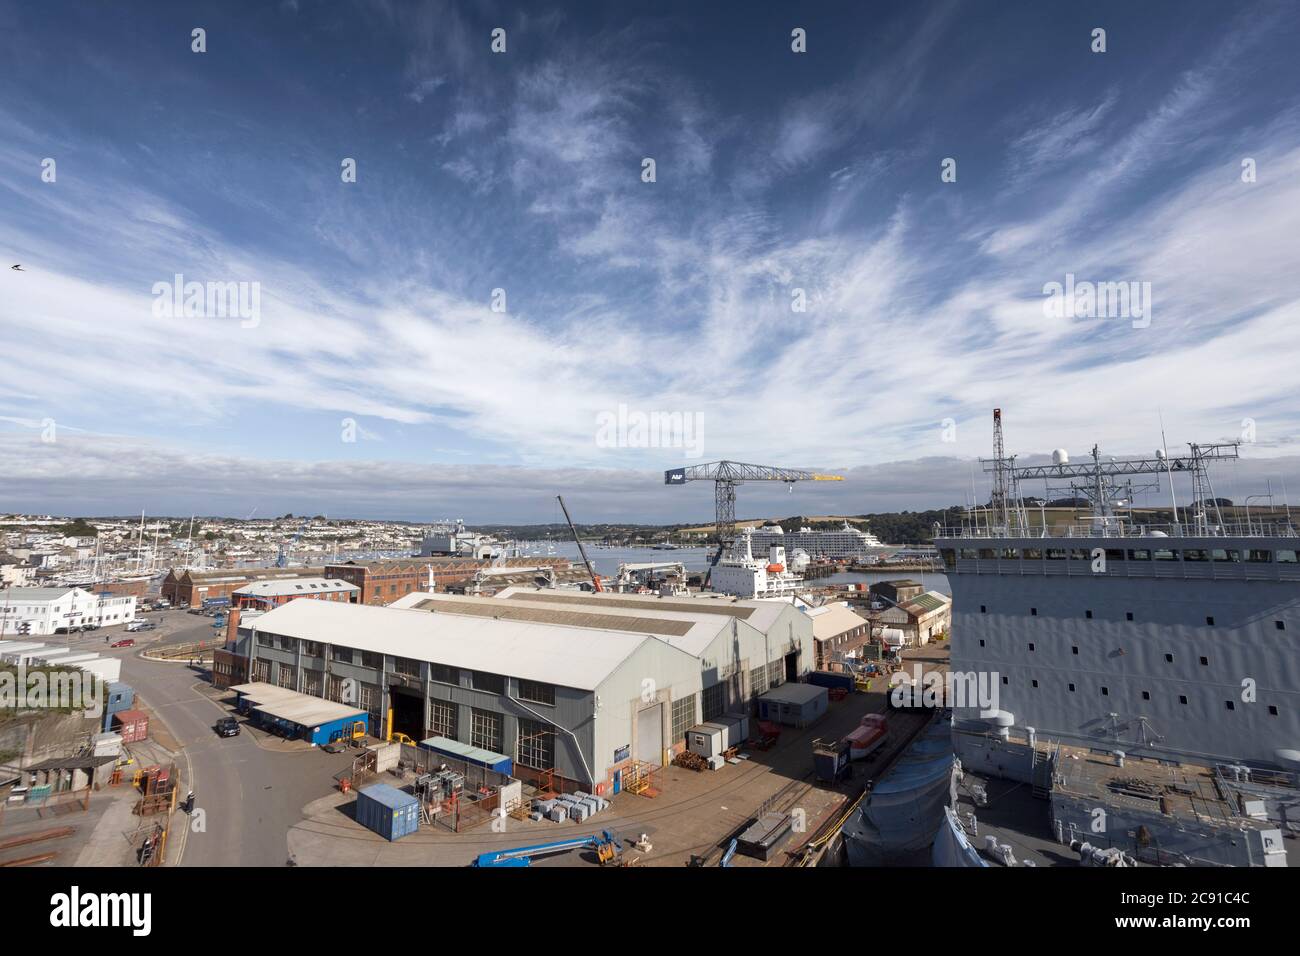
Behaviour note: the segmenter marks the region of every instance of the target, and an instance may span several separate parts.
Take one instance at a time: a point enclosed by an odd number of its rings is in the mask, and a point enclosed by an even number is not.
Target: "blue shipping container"
[[[418,831],[420,817],[418,799],[414,796],[384,784],[375,784],[358,791],[356,806],[356,820],[368,829],[390,841],[394,841]]]
[[[807,675],[806,682],[813,685],[829,688],[843,688],[851,692],[855,690],[855,679],[852,674],[840,672],[818,671],[812,671]]]
[[[133,687],[123,682],[117,681],[108,683],[105,687],[104,714],[104,731],[111,729],[113,715],[119,712],[133,709],[135,700]]]

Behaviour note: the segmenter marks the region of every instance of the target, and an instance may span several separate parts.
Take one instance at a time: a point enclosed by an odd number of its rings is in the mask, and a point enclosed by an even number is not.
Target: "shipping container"
[[[355,814],[357,822],[390,841],[395,841],[418,831],[420,822],[419,799],[412,795],[384,784],[374,784],[360,790],[357,795]]]
[[[133,708],[135,702],[134,689],[129,685],[120,681],[106,683],[105,696],[103,730],[108,731],[112,729],[113,717],[116,713]]]
[[[147,740],[149,720],[148,716],[143,710],[123,710],[114,714],[114,731],[121,735],[122,742],[131,743]]]
[[[853,674],[842,672],[820,671],[812,671],[806,676],[807,683],[826,688],[842,688],[850,692],[854,692],[856,684]]]

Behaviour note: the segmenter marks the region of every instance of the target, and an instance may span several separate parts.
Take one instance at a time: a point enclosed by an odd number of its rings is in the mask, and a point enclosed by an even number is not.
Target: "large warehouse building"
[[[337,701],[352,693],[377,733],[401,732],[416,740],[440,736],[513,758],[517,777],[553,774],[572,783],[606,793],[619,790],[624,773],[646,765],[662,766],[683,746],[687,727],[728,712],[752,712],[754,696],[808,672],[813,660],[812,626],[805,615],[786,603],[706,598],[651,598],[514,588],[493,599],[415,592],[387,608],[295,600],[241,627],[234,654],[246,658],[249,678]]]

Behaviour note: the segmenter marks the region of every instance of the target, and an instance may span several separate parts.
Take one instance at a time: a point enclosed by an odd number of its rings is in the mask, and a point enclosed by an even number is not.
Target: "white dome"
[[[1052,454],[1053,464],[1060,465],[1069,464],[1069,459],[1068,452],[1063,448],[1058,448],[1053,450]]]

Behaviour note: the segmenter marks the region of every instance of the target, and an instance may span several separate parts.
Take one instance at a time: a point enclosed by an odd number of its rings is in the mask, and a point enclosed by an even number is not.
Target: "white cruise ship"
[[[818,530],[802,527],[797,531],[786,531],[779,525],[765,525],[752,532],[752,545],[755,551],[762,553],[774,546],[785,548],[787,553],[793,554],[797,550],[804,551],[812,560],[864,560],[883,557],[898,551],[898,547],[884,544],[875,536],[845,522],[843,528],[832,530]]]

